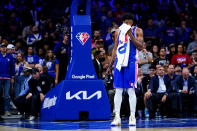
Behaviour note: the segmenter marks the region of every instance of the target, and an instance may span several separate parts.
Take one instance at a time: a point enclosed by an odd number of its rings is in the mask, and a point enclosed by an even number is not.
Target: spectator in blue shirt
[[[32,46],[28,46],[27,51],[27,56],[26,54],[25,58],[28,63],[30,67],[34,67],[34,65],[38,63],[38,56],[34,54],[33,53],[33,47]]]
[[[23,88],[24,86],[25,76],[23,70],[25,68],[29,66],[27,62],[25,60],[24,55],[23,53],[19,53],[18,52],[16,61],[15,66],[15,75],[14,88],[14,92],[15,98],[17,97]]]
[[[55,81],[56,86],[58,82],[59,70],[59,62],[55,57],[51,49],[50,48],[47,52],[46,58],[45,61],[45,65],[47,66],[49,75],[54,76],[52,77],[56,80]]]
[[[144,30],[144,38],[147,40],[155,41],[157,39],[158,35],[158,28],[155,26],[152,18],[149,19],[147,25],[148,23],[148,27]]]
[[[189,37],[189,31],[191,30],[188,26],[187,28],[187,24],[185,20],[182,20],[180,26],[177,31],[178,35],[178,43],[182,42],[180,41],[186,42],[186,41]]]
[[[37,53],[38,51],[37,55],[38,53],[38,64],[42,65],[43,67],[45,60],[45,52],[43,48],[39,47]]]
[[[22,89],[19,95],[19,96],[16,97],[14,101],[13,101],[16,106],[18,111],[19,111],[22,116],[21,119],[25,119],[29,115],[27,110],[28,108],[27,106],[23,106],[25,105],[27,100],[26,99],[27,94],[28,94],[29,89],[29,85],[28,83],[31,78],[32,78],[32,73],[31,75],[32,69],[28,67],[24,67],[23,71],[25,78],[24,84]],[[27,114],[24,114],[25,113]]]
[[[4,91],[4,107],[5,115],[9,116],[10,115],[12,114],[9,112],[10,108],[9,110],[10,100],[10,88],[11,80],[13,81],[15,73],[14,61],[12,55],[6,53],[6,47],[7,45],[3,43],[2,42],[0,49],[1,53],[0,51],[0,91],[2,90],[3,87]],[[1,91],[0,93],[1,94],[2,94]]]

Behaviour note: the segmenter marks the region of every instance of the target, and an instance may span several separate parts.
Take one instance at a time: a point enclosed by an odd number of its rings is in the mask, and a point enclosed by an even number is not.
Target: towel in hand
[[[129,53],[130,49],[130,44],[129,37],[127,33],[130,28],[131,30],[131,26],[128,25],[124,23],[119,27],[120,31],[118,37],[118,43],[117,54],[116,52],[118,61],[116,67],[120,72],[121,70],[121,68],[124,67],[128,66],[129,55],[130,51]]]

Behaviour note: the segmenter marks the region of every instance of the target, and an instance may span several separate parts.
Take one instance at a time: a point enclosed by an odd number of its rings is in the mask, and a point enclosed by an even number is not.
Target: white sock
[[[122,101],[122,97],[123,89],[121,88],[116,88],[116,90],[114,98],[114,103],[115,115],[116,117],[120,117],[120,110]]]
[[[131,114],[134,118],[135,117],[136,107],[136,99],[135,88],[130,88],[127,90],[129,97],[130,111],[130,116]]]

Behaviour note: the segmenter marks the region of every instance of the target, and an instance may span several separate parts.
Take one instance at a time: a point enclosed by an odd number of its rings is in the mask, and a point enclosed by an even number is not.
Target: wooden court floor
[[[121,129],[80,129],[77,131],[197,131],[197,127],[178,127],[180,128],[174,127],[176,128],[136,128],[135,130],[127,128]],[[0,131],[36,131],[39,129],[34,129],[22,128],[14,127],[0,126]],[[60,130],[63,131],[73,131],[71,130]],[[52,131],[50,130],[41,130],[44,131]]]
[[[74,130],[83,131],[197,131],[197,118],[165,118],[167,119],[163,119],[147,120],[149,119],[141,120],[137,120],[137,126],[135,127],[129,127],[128,124],[128,120],[122,120],[122,125],[118,127],[112,127],[110,126],[111,120],[107,121],[71,121],[51,122],[45,122],[37,120],[38,121],[21,121],[16,119],[14,120],[5,120],[0,122],[0,131],[70,131]]]

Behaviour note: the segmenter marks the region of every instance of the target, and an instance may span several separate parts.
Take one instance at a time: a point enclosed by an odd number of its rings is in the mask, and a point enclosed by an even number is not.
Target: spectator
[[[155,118],[155,114],[158,104],[160,104],[159,108],[160,110],[161,116],[164,117],[165,113],[166,104],[166,100],[169,101],[167,97],[168,97],[169,94],[171,89],[171,85],[169,79],[167,79],[164,75],[164,68],[162,66],[157,69],[158,70],[158,74],[153,77],[150,82],[147,94],[147,104],[150,115],[149,117],[150,119]]]
[[[25,60],[23,53],[19,53],[18,52],[16,61],[15,66],[15,75],[14,86],[14,90],[15,98],[18,96],[24,86],[25,77],[23,71],[24,68],[29,66],[27,62]]]
[[[116,29],[109,27],[108,32],[106,36],[105,43],[105,49],[107,50],[112,46],[114,46],[114,41],[115,33]]]
[[[197,64],[196,66],[195,64],[194,69],[192,76],[195,78],[197,84]]]
[[[2,37],[4,36],[0,34],[0,44],[3,43],[5,43],[7,46],[8,42],[4,37]]]
[[[42,36],[39,32],[38,27],[34,25],[32,28],[32,30],[33,34],[28,35],[27,40],[27,45],[31,45],[34,46],[34,44],[42,39]]]
[[[18,16],[17,18],[16,12],[12,11],[13,12],[9,12],[11,13],[9,18],[6,24],[7,30],[7,32],[5,33],[7,33],[10,40],[11,41],[12,41],[16,40],[18,36],[21,32],[21,22],[19,18]]]
[[[27,119],[28,118],[30,114],[29,113],[27,106],[23,106],[26,104],[26,97],[28,93],[29,89],[28,81],[29,83],[29,80],[32,78],[31,71],[32,73],[32,69],[28,67],[24,67],[23,71],[25,79],[23,87],[20,93],[14,100],[14,104],[16,105],[17,109],[20,113],[22,115],[20,119],[23,120]]]
[[[32,35],[32,24],[30,24],[28,25],[23,28],[22,35],[23,40],[24,39],[28,39],[27,38],[31,33]]]
[[[15,52],[15,48],[13,44],[8,44],[7,47],[7,53],[12,55],[12,56],[14,60],[14,64],[16,61],[17,53]]]
[[[145,76],[142,81],[143,88],[144,92],[147,92],[150,81],[155,75],[156,71],[155,72],[155,67],[154,66],[150,66],[149,69],[149,75]],[[149,117],[149,115],[147,107],[147,99],[146,95],[148,94],[144,94],[144,101],[145,107],[144,114],[145,112],[145,117]]]
[[[17,53],[25,51],[23,50],[25,43],[24,45],[24,41],[20,40],[17,40],[15,43],[15,52]]]
[[[114,106],[114,99],[115,91],[113,85],[113,81],[114,79],[112,74],[106,74],[106,75],[103,81],[104,81],[105,87],[107,91],[109,99],[109,100],[111,107],[111,112],[115,113],[113,112]]]
[[[27,56],[26,54],[25,58],[31,68],[35,66],[34,65],[38,63],[38,56],[37,55],[33,53],[33,47],[32,46],[28,46],[27,49]]]
[[[46,67],[41,66],[43,65],[37,64],[36,63],[35,68],[39,70],[40,76],[42,78],[43,82],[41,82],[42,87],[42,91],[44,95],[51,89],[53,88],[55,84],[54,83],[54,78],[52,77],[44,71],[44,68],[48,68],[45,66]],[[43,100],[42,98],[41,102]]]
[[[14,79],[14,71],[15,73],[14,62],[13,57],[9,54],[6,53],[6,47],[7,45],[3,43],[2,43],[0,47],[0,70],[1,68],[0,73],[0,94],[2,94],[1,91],[3,88],[4,94],[3,92],[4,96],[4,107],[5,115],[9,116],[10,115],[12,114],[9,112],[10,108],[9,109],[10,101],[10,84],[13,83]]]
[[[175,79],[176,75],[174,74],[175,70],[174,65],[170,64],[168,67],[168,72],[166,76],[171,80],[171,82]],[[172,84],[171,83],[171,85],[172,85]]]
[[[149,73],[149,66],[150,68],[152,61],[153,63],[153,57],[151,52],[147,51],[146,47],[146,43],[143,44],[143,49],[139,52],[138,57],[139,60],[138,61],[141,67],[141,69],[144,75],[148,75]]]
[[[147,42],[147,40],[151,40],[152,42],[156,42],[156,41],[158,34],[158,29],[154,24],[154,22],[152,18],[148,19],[147,25],[149,26],[146,28],[145,27],[144,34],[144,38]]]
[[[157,45],[153,45],[152,50],[151,52],[153,56],[153,60],[154,60],[158,58],[159,58],[158,51],[158,46]]]
[[[181,27],[177,28],[178,38],[178,43],[182,42],[180,41],[186,42],[186,41],[189,37],[189,31],[191,30],[188,26],[187,28],[187,24],[185,20],[182,20],[180,24],[180,26]]]
[[[103,67],[101,62],[103,62],[103,57],[102,59],[101,51],[96,51],[94,55],[93,63],[96,71],[97,77],[98,79],[102,79],[102,77]]]
[[[173,23],[172,20],[167,20],[166,22],[166,26],[163,26],[165,27],[161,29],[161,32],[163,32],[163,42],[165,43],[165,47],[166,47],[170,46],[168,45],[172,43],[177,43],[177,32],[176,28],[175,28]]]
[[[42,78],[40,74],[38,69],[36,68],[32,68],[32,77],[29,81],[28,83],[29,85],[29,91],[26,97],[26,104],[29,109],[30,113],[30,116],[28,120],[33,121],[31,120],[35,120],[38,115],[38,114],[40,110],[41,102],[44,98],[44,94],[43,89],[47,86],[45,86],[47,83],[47,81],[44,81],[46,80]]]
[[[92,49],[92,54],[94,55],[95,52],[99,50],[102,51],[100,50],[104,51],[104,47],[105,43],[104,45],[104,40],[100,38],[101,39],[95,40],[95,48]]]
[[[165,53],[165,49],[164,47],[160,48],[159,57],[160,58],[155,59],[155,60],[153,64],[155,65],[160,64],[161,66],[168,65],[169,65],[169,62],[167,58],[166,57]]]
[[[46,58],[45,61],[45,65],[47,66],[49,74],[55,79],[55,84],[57,85],[58,84],[59,70],[59,62],[55,57],[51,49],[50,48],[47,52]]]
[[[101,35],[99,30],[95,30],[93,34],[93,36],[91,42],[91,47],[94,48],[95,48],[95,41],[101,38]]]
[[[144,97],[145,91],[143,85],[143,80],[144,76],[141,68],[138,68],[138,73],[137,88],[135,90],[137,100],[136,111],[137,116],[140,118],[145,117],[143,116],[144,112],[143,114],[145,106],[144,103]]]
[[[174,87],[174,83],[176,76],[174,73],[175,71],[174,65],[170,64],[168,67],[167,71],[166,78],[169,79],[171,86],[171,92],[169,96],[168,94],[168,96],[171,101],[168,102],[169,108],[167,111],[168,115],[171,116],[177,116],[178,106],[178,94],[176,92],[176,88]]]
[[[50,78],[50,87],[49,85],[50,89],[51,89],[55,87],[55,80],[50,74],[49,76],[48,69],[46,66],[43,66],[43,75],[45,75],[49,80]],[[36,68],[37,68],[37,67],[36,66]]]
[[[169,45],[169,55],[168,53],[167,57],[170,62],[172,58],[172,56],[176,54],[175,44],[173,43]]]
[[[194,51],[197,51],[197,34],[195,34],[194,37],[194,41],[190,43],[189,44],[187,48],[187,54],[192,55],[190,54]]]
[[[183,112],[189,112],[187,113],[195,112],[196,114],[197,110],[197,86],[195,80],[192,76],[189,75],[189,71],[187,67],[184,67],[182,71],[182,75],[176,77],[175,82],[174,82],[176,90],[181,94],[180,101],[181,105],[182,105],[180,110]]]
[[[173,55],[171,60],[171,64],[176,65],[176,64],[180,64],[182,66],[186,65],[190,65],[192,63],[190,58],[188,54],[184,54],[183,51],[183,46],[184,45],[180,44],[178,46],[177,54]]]
[[[178,76],[183,74],[181,73],[182,71],[182,69],[180,65],[176,65],[175,68],[175,75]]]
[[[43,35],[43,37],[40,41],[36,42],[36,45],[35,45],[38,50],[38,48],[42,48],[45,46],[43,45],[48,45],[49,47],[54,48],[53,40],[52,39],[49,33],[47,32],[46,31]]]
[[[43,48],[39,47],[37,52],[38,56],[38,64],[42,65],[43,66],[45,62],[45,52]]]
[[[197,52],[195,51],[193,51],[190,58],[191,58],[192,64],[191,63],[192,66],[197,64]]]
[[[28,82],[32,77],[32,73],[31,75],[32,71],[32,68],[28,67],[24,67],[23,71],[25,78],[24,85],[19,95],[19,97],[24,95],[29,91],[29,87]]]
[[[56,57],[59,62],[59,71],[62,73],[59,73],[59,81],[61,81],[65,79],[66,74],[69,61],[70,57],[70,44],[68,39],[69,39],[68,35],[66,33],[63,38],[63,41],[60,42],[56,44],[53,51],[56,56]]]

